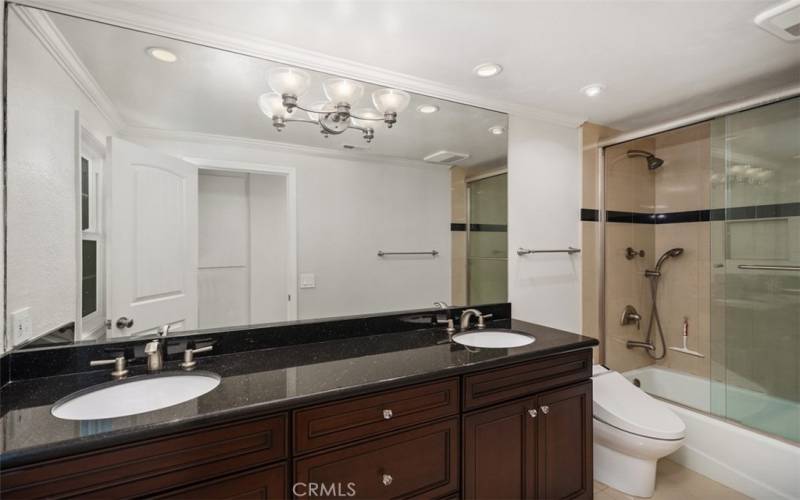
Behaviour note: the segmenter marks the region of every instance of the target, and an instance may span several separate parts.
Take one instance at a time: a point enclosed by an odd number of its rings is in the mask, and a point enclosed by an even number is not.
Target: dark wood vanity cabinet
[[[257,499],[346,497],[355,498],[518,498],[559,499],[592,498],[591,351],[584,349],[466,374],[293,409],[286,413],[242,419],[2,471],[0,490],[3,498],[90,498]]]
[[[469,413],[463,417],[463,455],[464,499],[507,498],[571,499],[592,497],[591,383],[589,381]]]

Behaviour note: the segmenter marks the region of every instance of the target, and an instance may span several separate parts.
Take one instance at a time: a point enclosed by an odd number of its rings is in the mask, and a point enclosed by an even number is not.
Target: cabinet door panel
[[[536,399],[525,399],[465,415],[463,422],[463,473],[464,481],[463,490],[465,499],[514,499],[535,497],[536,462],[536,418],[528,412],[536,407]]]
[[[592,394],[591,381],[541,394],[538,398],[539,409],[538,430],[539,497],[550,499],[563,499],[592,498]]]

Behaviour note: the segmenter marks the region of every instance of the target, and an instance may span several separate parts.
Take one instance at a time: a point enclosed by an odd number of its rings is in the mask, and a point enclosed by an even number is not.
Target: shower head
[[[626,153],[629,158],[642,157],[646,159],[648,170],[655,170],[662,166],[665,161],[657,157],[652,153],[640,150],[630,150]]]
[[[673,248],[666,251],[658,260],[656,265],[655,272],[660,274],[662,265],[668,258],[681,256],[684,251],[684,248]]]

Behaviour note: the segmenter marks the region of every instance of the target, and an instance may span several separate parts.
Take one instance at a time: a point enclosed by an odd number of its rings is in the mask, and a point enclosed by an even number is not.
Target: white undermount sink
[[[209,372],[194,372],[192,373],[179,373],[144,376],[101,384],[72,394],[55,403],[50,412],[57,418],[68,420],[88,420],[105,419],[140,414],[176,405],[197,398],[219,386],[220,376]]]
[[[451,339],[455,342],[469,347],[484,348],[508,348],[521,347],[533,343],[535,338],[525,334],[504,330],[476,330],[478,331],[467,332],[454,335]]]

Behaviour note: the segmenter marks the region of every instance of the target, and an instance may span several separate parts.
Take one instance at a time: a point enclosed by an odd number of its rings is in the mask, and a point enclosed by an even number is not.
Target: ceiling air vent
[[[465,160],[470,156],[469,154],[459,153],[443,150],[424,157],[424,161],[433,163],[446,164],[453,164]]]
[[[786,41],[796,41],[800,40],[800,0],[790,0],[771,8],[761,13],[755,17],[754,22],[760,27]]]

